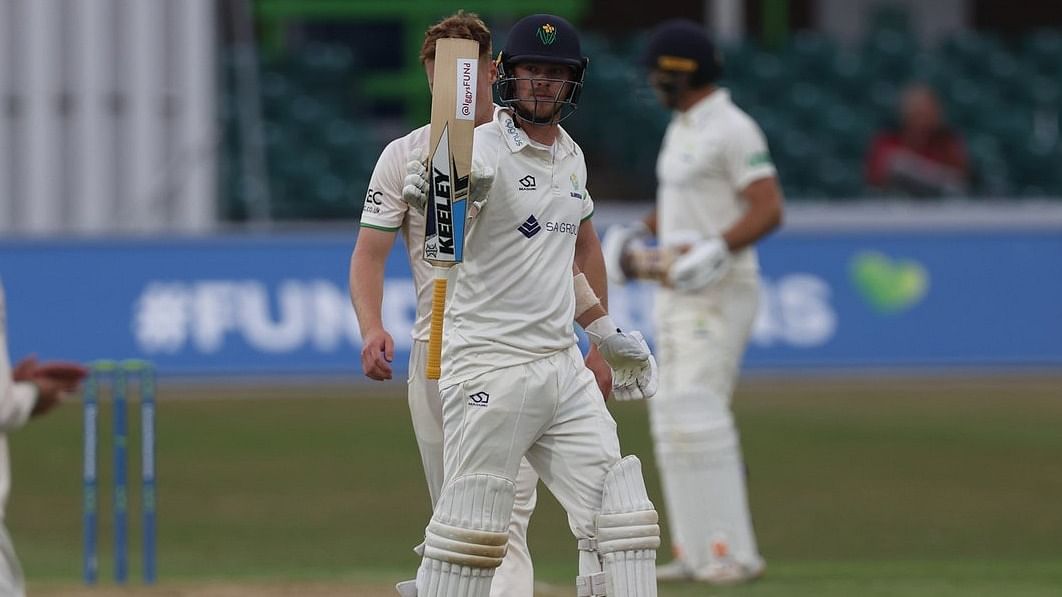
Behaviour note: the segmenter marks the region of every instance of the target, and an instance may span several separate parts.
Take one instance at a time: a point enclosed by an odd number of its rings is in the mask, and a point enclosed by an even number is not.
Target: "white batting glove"
[[[723,239],[719,235],[697,242],[691,249],[679,256],[671,266],[668,272],[668,280],[671,286],[680,291],[689,292],[700,290],[713,284],[723,277],[729,269],[731,262],[731,255],[728,247]]]
[[[612,396],[619,400],[626,400],[647,399],[653,397],[657,391],[658,379],[657,363],[640,331],[633,331],[628,335],[638,341],[648,356],[648,362],[641,365],[613,371],[613,387]]]
[[[612,395],[619,400],[642,399],[655,395],[657,383],[657,365],[641,333],[636,331],[629,334],[624,333],[617,327],[609,316],[604,315],[584,328],[589,338],[613,371],[613,388]]]
[[[470,185],[468,198],[469,202],[468,217],[469,220],[473,219],[481,210],[487,200],[495,178],[495,172],[493,168],[485,167],[481,170],[473,170],[470,174]]]
[[[642,239],[650,235],[650,231],[644,222],[638,221],[632,224],[613,225],[606,229],[601,246],[609,281],[616,283],[626,283],[631,276],[625,267],[627,251],[641,243]]]
[[[424,214],[430,184],[426,165],[421,153],[417,152],[409,156],[406,167],[407,175],[403,181],[404,185],[402,195],[403,200],[419,213]],[[495,177],[495,171],[490,168],[485,168],[479,171],[473,170],[470,175],[468,219],[474,218],[482,208],[487,199]]]
[[[425,154],[421,151],[415,151],[409,158],[406,167],[407,175],[403,181],[402,198],[406,203],[420,214],[424,214],[429,186],[428,175],[425,162]]]

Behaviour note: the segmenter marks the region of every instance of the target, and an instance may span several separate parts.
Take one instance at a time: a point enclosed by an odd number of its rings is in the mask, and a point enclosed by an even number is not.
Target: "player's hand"
[[[632,248],[639,245],[644,238],[650,235],[650,230],[643,222],[639,221],[633,224],[613,225],[606,229],[601,246],[609,281],[616,283],[624,283],[633,277],[633,272],[630,271],[629,261],[627,253]]]
[[[37,359],[35,355],[31,355],[22,359],[16,364],[12,370],[12,377],[13,381],[18,382],[32,381],[33,377],[38,365]]]
[[[612,396],[619,400],[625,400],[651,397],[656,392],[656,363],[643,337],[640,332],[624,333],[616,327],[610,316],[605,315],[586,326],[585,330],[592,343],[612,370]]]
[[[477,170],[473,169],[470,174],[470,182],[468,199],[470,203],[467,216],[470,221],[480,212],[488,198],[495,178],[495,172],[493,168],[485,167],[481,170]]]
[[[638,331],[634,331],[627,335],[637,341],[647,356],[647,360],[636,365],[619,369],[614,369],[612,395],[620,401],[652,398],[656,394],[658,382],[658,370],[655,358],[651,353],[643,335]]]
[[[394,343],[390,334],[381,327],[368,333],[363,338],[363,346],[361,352],[361,360],[363,373],[371,379],[379,381],[392,380],[393,373],[391,363],[394,357]]]
[[[30,378],[37,387],[37,399],[31,412],[31,416],[37,416],[47,413],[57,406],[70,394],[77,392],[83,379],[88,375],[88,370],[79,364],[63,362],[47,362],[39,365],[34,357],[21,361],[16,369],[22,368],[20,374],[28,371],[31,364]]]
[[[691,248],[676,259],[668,271],[668,284],[677,290],[687,292],[700,290],[713,284],[722,278],[729,269],[731,261],[731,255],[725,241],[719,235],[698,242]]]
[[[585,365],[593,374],[603,397],[606,401],[609,398],[612,390],[613,378],[612,370],[599,351],[592,343],[585,359]]]
[[[407,175],[403,181],[402,198],[406,203],[420,214],[424,214],[429,184],[424,152],[415,152],[409,156],[406,166]]]

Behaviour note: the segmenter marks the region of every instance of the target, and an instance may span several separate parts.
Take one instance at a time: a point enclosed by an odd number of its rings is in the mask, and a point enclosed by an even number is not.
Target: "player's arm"
[[[780,186],[776,176],[768,176],[752,182],[742,190],[741,195],[748,205],[744,214],[727,230],[721,236],[732,253],[759,241],[781,225],[783,214],[783,201]]]
[[[361,226],[351,258],[349,274],[350,296],[356,313],[363,342],[361,361],[364,374],[372,379],[381,380],[392,379],[391,361],[394,355],[394,341],[383,325],[382,310],[385,264],[394,242],[395,231]]]
[[[655,394],[657,382],[656,362],[640,332],[625,333],[614,323],[591,286],[585,273],[578,271],[578,266],[573,265],[576,321],[586,332],[590,340],[592,353],[596,351],[609,370],[609,385],[601,391],[605,397],[612,395],[621,400],[629,399],[648,398]],[[604,382],[595,372],[599,386]]]
[[[356,313],[362,338],[361,364],[365,376],[375,380],[386,380],[392,377],[391,361],[394,353],[394,342],[382,322],[382,306],[386,261],[392,249],[396,234],[405,219],[408,207],[402,199],[405,151],[399,139],[388,144],[380,155],[371,177],[362,212],[360,228],[350,261],[349,278],[349,289],[352,303]]]

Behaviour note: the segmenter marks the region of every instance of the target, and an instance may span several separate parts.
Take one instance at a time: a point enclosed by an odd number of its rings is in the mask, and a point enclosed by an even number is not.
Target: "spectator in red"
[[[869,185],[888,193],[906,196],[925,197],[959,195],[967,191],[969,173],[966,151],[962,139],[944,123],[939,100],[931,88],[923,84],[914,84],[905,89],[902,95],[900,110],[900,125],[897,130],[880,132],[873,140],[867,160],[867,180]]]

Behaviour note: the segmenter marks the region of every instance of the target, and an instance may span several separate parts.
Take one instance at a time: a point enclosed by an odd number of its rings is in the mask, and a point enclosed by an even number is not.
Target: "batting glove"
[[[407,175],[403,182],[402,198],[406,203],[420,214],[424,214],[429,190],[429,182],[427,169],[421,153],[412,154],[406,166]],[[472,170],[470,177],[468,219],[474,218],[484,206],[495,178],[495,171],[488,167],[481,170]]]
[[[654,356],[650,353],[649,348],[642,334],[638,331],[632,331],[629,336],[638,341],[644,351],[648,356],[648,361],[639,365],[612,371],[614,376],[612,396],[619,400],[626,400],[647,399],[653,397],[657,391],[658,379],[657,363]]]
[[[614,225],[607,228],[601,246],[609,281],[616,283],[624,283],[634,276],[629,270],[627,254],[630,249],[640,244],[643,239],[650,235],[650,230],[643,222],[639,221],[633,224]]]
[[[402,198],[406,203],[420,214],[424,214],[429,184],[423,152],[416,152],[410,156],[406,166],[407,175],[403,181]]]
[[[731,256],[726,242],[718,235],[698,242],[689,250],[678,257],[671,266],[668,272],[668,280],[671,286],[680,291],[689,292],[700,290],[713,284],[722,278],[730,268]]]
[[[470,174],[470,185],[468,199],[470,204],[468,212],[468,218],[473,219],[480,212],[487,200],[495,178],[495,171],[491,168],[485,167],[481,170],[475,170],[474,168]]]
[[[641,333],[636,331],[629,334],[623,333],[608,315],[599,318],[585,328],[587,335],[613,371],[613,396],[620,400],[640,399],[649,398],[655,394],[657,383],[657,365]]]

